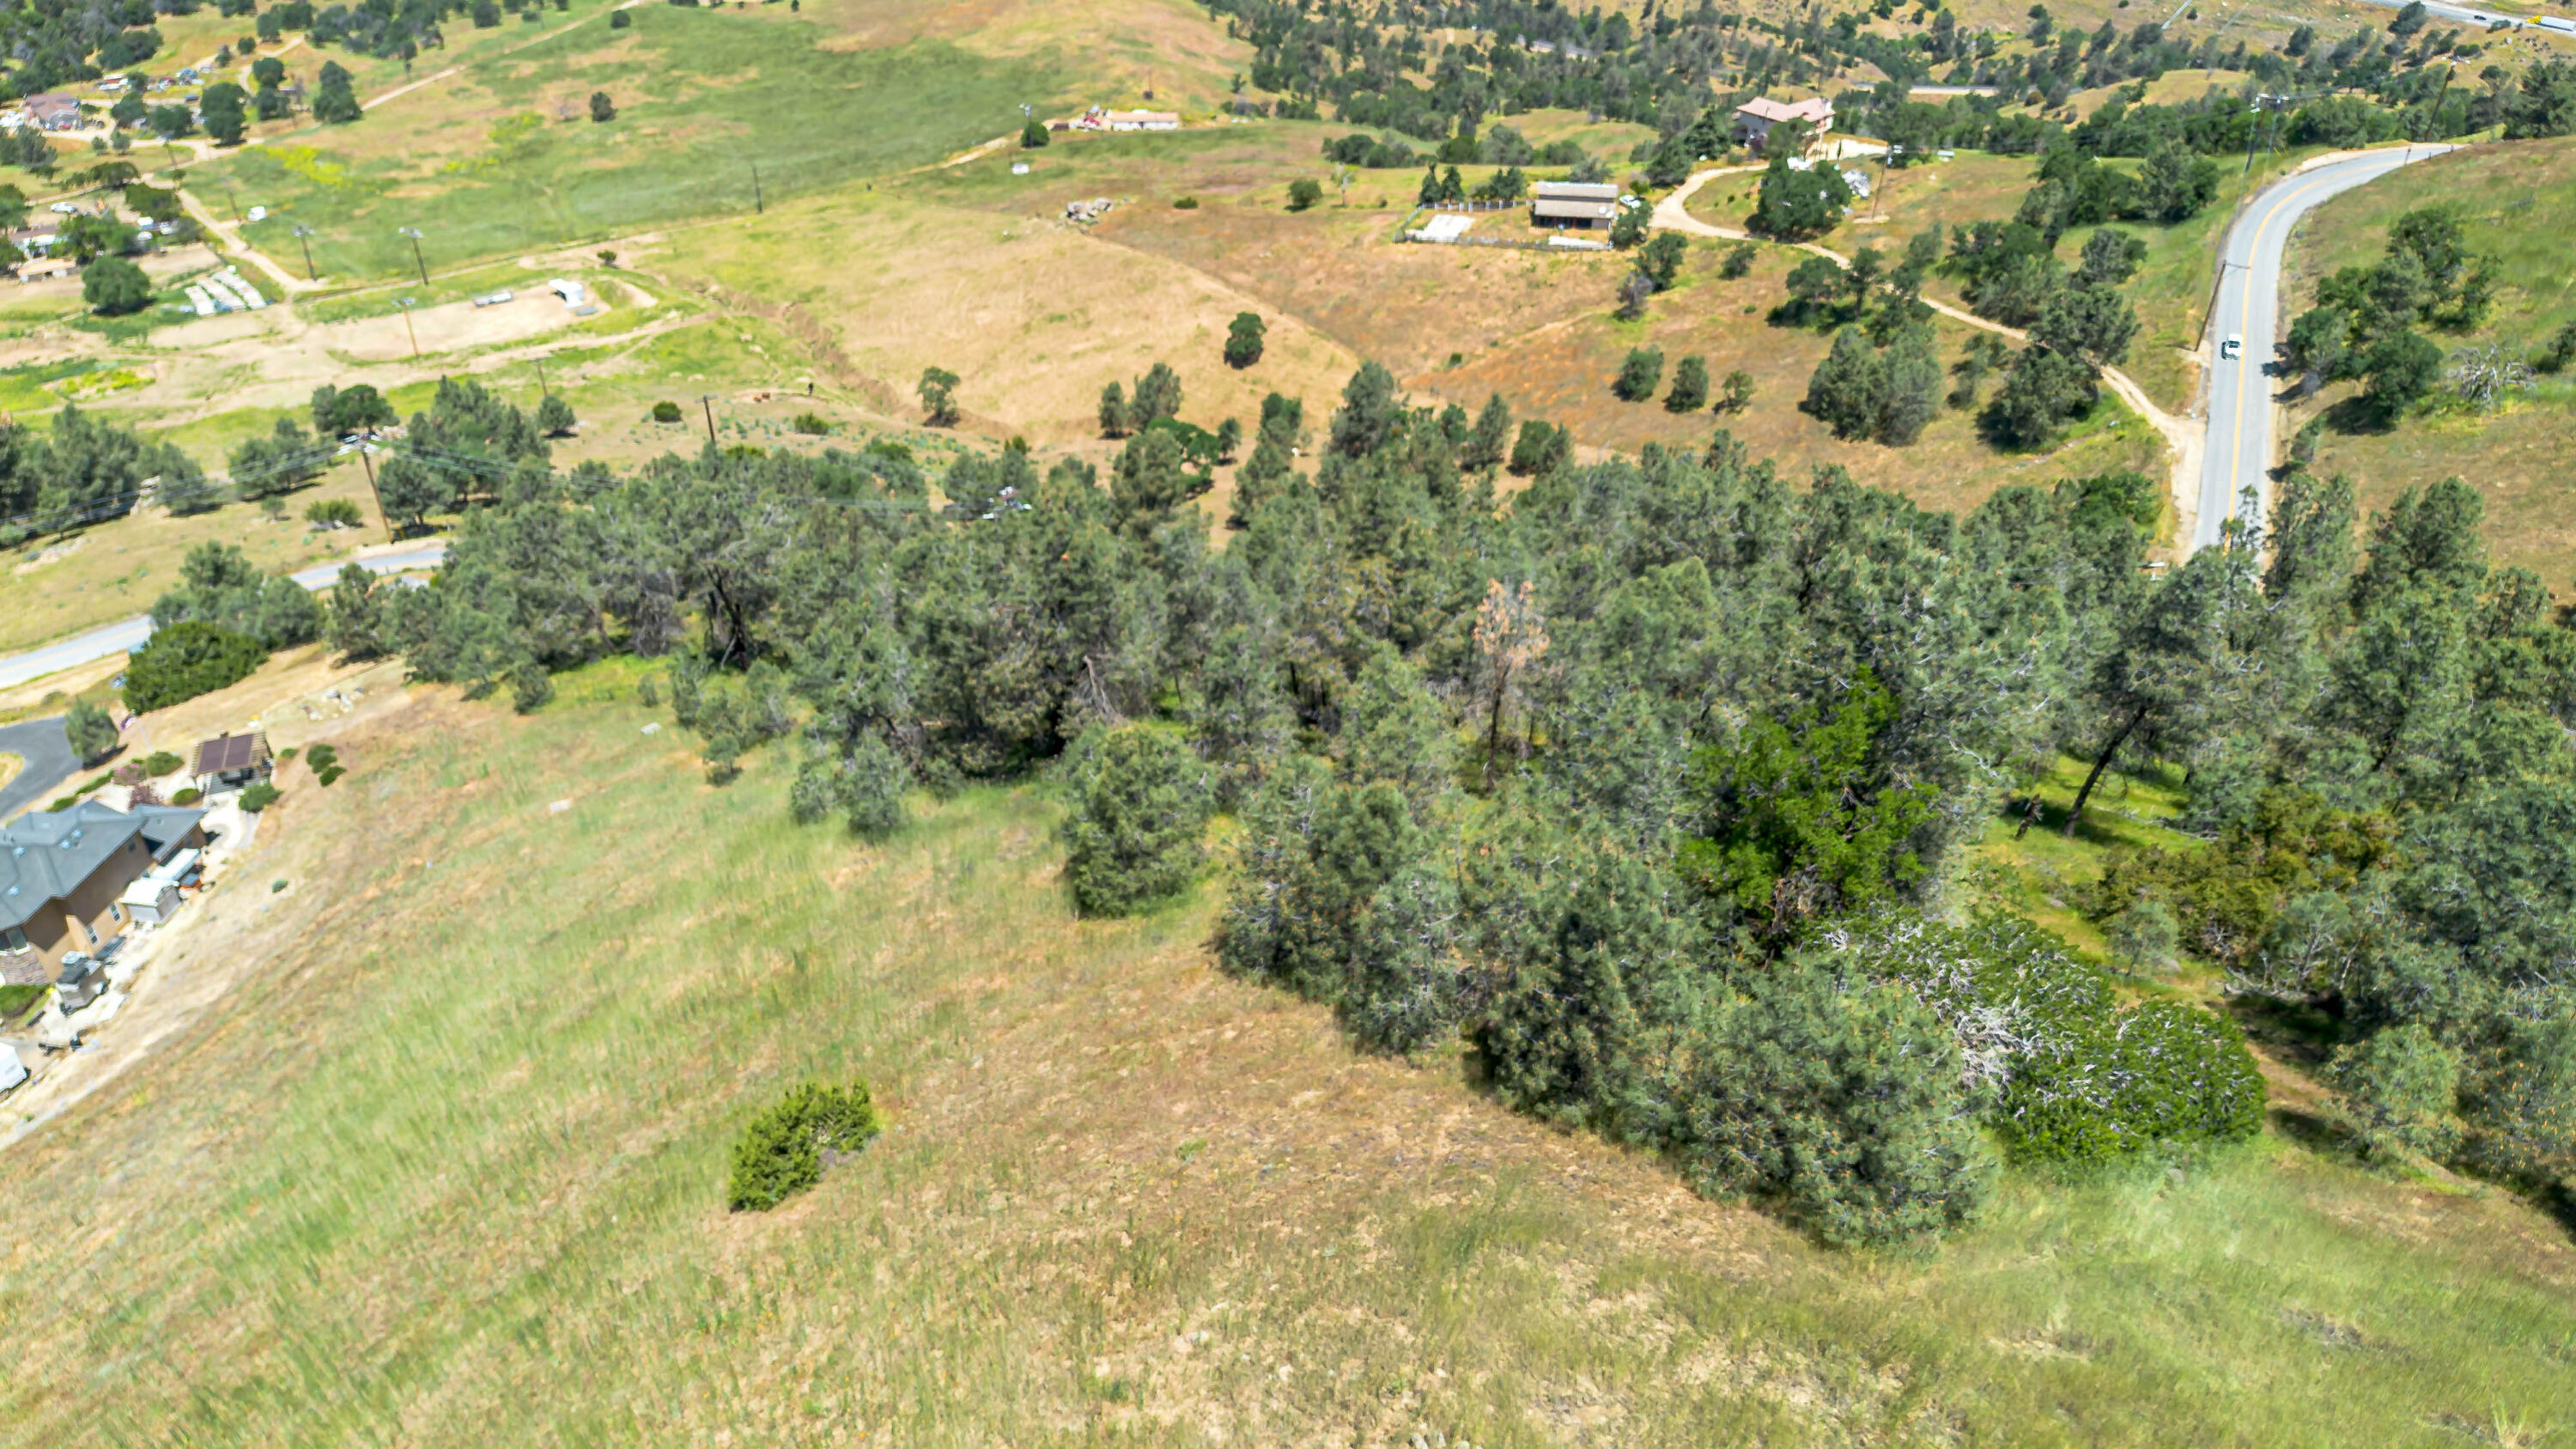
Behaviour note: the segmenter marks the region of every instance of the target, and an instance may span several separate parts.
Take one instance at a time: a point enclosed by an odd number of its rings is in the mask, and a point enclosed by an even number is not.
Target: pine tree
[[[1148,725],[1131,725],[1112,731],[1101,741],[1077,810],[1064,826],[1067,877],[1078,909],[1086,916],[1133,915],[1181,892],[1204,860],[1203,836],[1214,807],[1207,770],[1171,731]]]
[[[1804,405],[1806,411],[1828,425],[1838,438],[1867,439],[1877,431],[1885,402],[1885,370],[1880,357],[1857,328],[1846,327],[1838,331],[1827,357],[1821,361],[1811,378]]]
[[[1709,382],[1705,360],[1701,355],[1691,354],[1683,357],[1676,366],[1672,383],[1665,400],[1666,410],[1676,413],[1686,413],[1698,410],[1707,403]]]
[[[1490,394],[1488,401],[1478,415],[1466,441],[1459,447],[1458,460],[1463,469],[1490,470],[1500,465],[1505,459],[1512,438],[1513,421],[1511,410],[1497,391]]]
[[[1155,421],[1177,418],[1182,406],[1182,387],[1176,372],[1166,363],[1156,362],[1135,385],[1129,415],[1131,426],[1138,429],[1150,427]]]

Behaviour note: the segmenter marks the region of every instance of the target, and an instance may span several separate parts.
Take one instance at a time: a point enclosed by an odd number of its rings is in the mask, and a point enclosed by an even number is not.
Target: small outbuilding
[[[195,777],[201,790],[238,787],[268,778],[273,768],[273,759],[264,734],[255,731],[247,734],[224,734],[196,745],[191,773]]]
[[[140,925],[157,925],[167,922],[177,914],[181,898],[176,881],[156,873],[134,881],[118,899],[117,904],[123,908],[131,922]]]

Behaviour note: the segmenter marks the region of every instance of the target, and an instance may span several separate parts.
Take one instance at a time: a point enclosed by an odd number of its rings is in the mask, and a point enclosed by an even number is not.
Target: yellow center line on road
[[[2250,329],[2251,303],[2255,268],[2261,256],[2263,236],[2285,207],[2312,190],[2330,175],[2331,167],[2303,184],[2291,186],[2259,217],[2244,268],[2240,309],[2241,325]],[[2245,408],[2245,371],[2249,363],[2240,346],[2236,398],[2228,453],[2230,485],[2226,516],[2230,522],[2237,521],[2242,491],[2237,475],[2241,466],[2242,425]]]

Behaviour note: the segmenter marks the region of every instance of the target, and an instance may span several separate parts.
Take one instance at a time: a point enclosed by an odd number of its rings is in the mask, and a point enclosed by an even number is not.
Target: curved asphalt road
[[[30,651],[0,659],[0,689],[64,670],[139,648],[153,630],[148,615],[99,628]],[[434,567],[444,558],[444,543],[432,543],[424,547],[360,560],[372,573],[395,573]],[[344,561],[319,565],[296,572],[290,577],[309,590],[319,590],[335,583]]]
[[[2211,328],[2213,353],[2231,333],[2243,338],[2238,358],[2214,357],[2210,379],[2208,427],[2192,548],[2218,544],[2246,489],[2253,489],[2253,522],[2261,522],[2274,451],[2273,369],[2280,322],[2279,275],[2286,241],[2302,214],[2334,196],[2450,147],[2420,146],[2357,153],[2288,176],[2259,193],[2233,223],[2221,250],[2224,271]]]
[[[4,822],[73,773],[80,763],[66,740],[63,716],[57,716],[0,727],[0,754],[18,755],[26,762],[23,770],[0,789],[0,822]]]

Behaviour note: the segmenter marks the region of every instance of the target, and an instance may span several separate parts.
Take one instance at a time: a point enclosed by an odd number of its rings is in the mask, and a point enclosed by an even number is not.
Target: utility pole
[[[228,207],[233,211],[236,224],[241,224],[243,220],[234,185],[228,178],[224,183],[226,188]]]
[[[706,422],[710,446],[714,447],[717,442],[716,430],[712,419],[711,402],[710,396],[702,394],[701,400]]]
[[[756,162],[752,162],[750,167],[755,193],[755,208],[756,214],[765,214],[765,209],[760,178]]]
[[[307,262],[309,281],[318,281],[318,275],[310,251],[309,237],[313,234],[312,228],[297,223],[292,229],[294,235],[298,238],[303,250],[304,257]]]
[[[426,290],[429,285],[420,244],[424,234],[418,229],[410,227],[398,228],[399,234],[409,238],[415,254],[416,267],[422,287]]]
[[[543,366],[543,360],[541,356],[534,360],[540,383],[541,393],[541,400],[551,394],[547,384]]]
[[[372,463],[371,448],[374,433],[371,428],[360,440],[359,451],[365,471],[371,494],[379,511],[380,520],[386,529],[388,542],[394,541],[394,529],[384,508]]]
[[[397,304],[405,320],[407,335],[410,341],[412,355],[416,360],[420,355],[415,329],[412,320],[411,310],[417,299],[405,297],[399,300]]]

